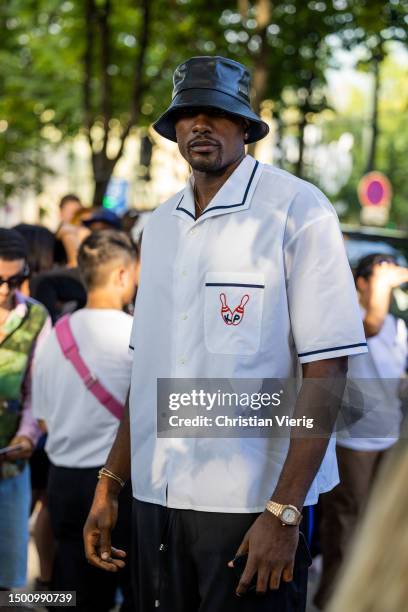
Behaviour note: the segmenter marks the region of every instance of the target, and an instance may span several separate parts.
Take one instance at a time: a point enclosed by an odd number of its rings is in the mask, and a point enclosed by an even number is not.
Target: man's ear
[[[361,292],[364,292],[367,287],[368,281],[364,278],[360,276],[356,279],[355,283],[356,283],[357,290]]]
[[[121,286],[123,286],[126,284],[126,280],[127,270],[124,266],[121,266],[118,270],[118,275]]]
[[[244,137],[244,143],[247,143],[247,141],[249,137],[249,133],[250,123],[248,120],[244,119],[243,121]]]
[[[119,286],[124,286],[125,268],[122,266],[118,266],[113,269],[111,273],[111,282],[113,281],[114,285]]]

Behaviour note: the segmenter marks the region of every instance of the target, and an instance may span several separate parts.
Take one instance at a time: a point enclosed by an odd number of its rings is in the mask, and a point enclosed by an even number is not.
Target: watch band
[[[302,517],[301,513],[296,506],[288,504],[280,504],[271,500],[266,503],[266,509],[277,517],[281,521],[283,525],[298,525],[301,521]],[[297,514],[297,521],[293,523],[289,523],[282,520],[281,516],[285,508],[289,508]]]
[[[270,501],[267,502],[266,507],[267,510],[279,518],[285,506],[285,505],[274,502],[270,500]]]

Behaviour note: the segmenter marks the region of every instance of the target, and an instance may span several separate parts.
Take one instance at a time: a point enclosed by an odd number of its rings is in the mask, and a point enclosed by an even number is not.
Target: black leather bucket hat
[[[230,114],[247,119],[249,123],[247,143],[258,141],[268,134],[269,127],[250,107],[250,75],[248,69],[238,62],[219,56],[199,56],[191,58],[177,67],[173,77],[173,87],[172,101],[169,107],[153,125],[154,129],[165,138],[176,142],[176,135],[174,121],[177,111],[186,108],[213,108],[220,109]]]

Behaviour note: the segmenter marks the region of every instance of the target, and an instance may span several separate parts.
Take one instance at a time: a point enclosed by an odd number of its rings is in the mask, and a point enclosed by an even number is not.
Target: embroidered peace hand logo
[[[244,316],[245,311],[245,307],[249,299],[249,295],[245,294],[241,299],[240,304],[232,311],[227,303],[226,295],[223,293],[220,294],[221,308],[221,316],[225,324],[235,326],[240,324]]]

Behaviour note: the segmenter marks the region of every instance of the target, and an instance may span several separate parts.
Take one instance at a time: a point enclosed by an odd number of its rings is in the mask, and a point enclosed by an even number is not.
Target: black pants
[[[158,505],[133,500],[133,560],[132,567],[134,591],[137,595],[138,609],[144,612],[162,611],[167,612],[304,612],[306,604],[307,579],[309,556],[303,536],[298,551],[295,564],[294,581],[290,583],[282,582],[278,591],[269,591],[265,596],[259,596],[252,592],[239,599],[235,594],[238,579],[233,570],[227,567],[227,563],[233,558],[247,530],[259,514],[231,514],[169,509]]]
[[[129,548],[131,537],[131,488],[129,483],[121,492],[119,500],[119,513],[117,525],[112,535],[112,545],[125,550],[128,554],[126,569],[116,573],[110,573],[92,566],[86,561],[82,536],[83,528],[91,506],[97,481],[98,468],[80,469],[58,467],[51,465],[48,486],[48,502],[52,526],[57,545],[52,584],[54,590],[72,590],[77,592],[77,610],[84,612],[106,612],[114,606],[116,589],[120,586],[123,592],[124,600],[121,610],[126,611],[134,610],[133,598],[131,590]]]

